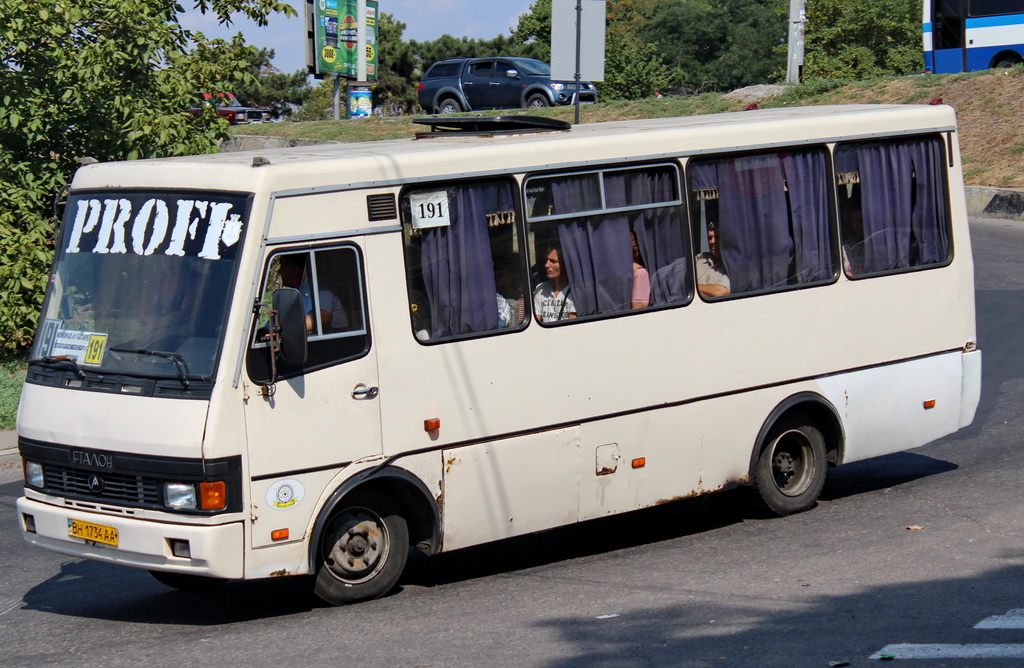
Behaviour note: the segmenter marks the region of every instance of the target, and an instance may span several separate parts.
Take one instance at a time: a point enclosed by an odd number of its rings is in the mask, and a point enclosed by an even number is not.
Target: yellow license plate
[[[116,547],[119,541],[119,534],[117,529],[113,527],[72,519],[67,520],[69,536],[92,542],[99,543]]]

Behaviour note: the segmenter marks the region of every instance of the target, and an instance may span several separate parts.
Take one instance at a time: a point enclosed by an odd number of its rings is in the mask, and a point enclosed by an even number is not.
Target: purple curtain
[[[624,214],[604,216],[589,216],[578,220],[562,221],[558,224],[559,241],[562,249],[563,267],[566,271],[578,316],[583,316],[629,310],[632,284],[632,257],[628,218]],[[595,209],[594,202],[600,202],[599,184],[597,179],[568,178],[551,180],[551,189],[555,213],[561,213]]]
[[[496,329],[498,325],[495,278],[486,218],[486,214],[513,209],[513,198],[509,186],[504,183],[487,183],[451,189],[449,197],[450,226],[423,229],[421,261],[425,285],[431,309],[431,339]]]
[[[651,278],[651,306],[686,301],[689,293],[687,236],[684,231],[684,207],[674,206],[649,209],[631,214],[630,221],[636,237],[641,256]],[[610,207],[679,200],[676,170],[666,167],[607,174],[605,182],[606,199]]]
[[[796,283],[806,283],[829,279],[834,274],[828,194],[829,183],[825,153],[815,151],[790,153],[781,155],[783,171],[787,184],[790,209],[790,218],[794,243],[794,278]]]
[[[723,263],[734,293],[777,288],[792,283],[803,283],[826,279],[833,274],[827,190],[828,184],[825,155],[820,152],[795,152],[753,156],[693,164],[689,170],[692,190],[718,188],[718,233]]]
[[[861,206],[863,217],[862,267],[857,273],[870,273],[943,262],[948,258],[950,249],[946,211],[943,196],[943,153],[939,141],[930,139],[839,147],[836,152],[837,172],[858,172],[860,176]],[[850,242],[861,242],[858,229]]]

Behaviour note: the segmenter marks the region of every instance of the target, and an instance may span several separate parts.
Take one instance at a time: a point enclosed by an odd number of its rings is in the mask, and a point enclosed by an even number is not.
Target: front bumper
[[[24,538],[30,544],[66,555],[151,570],[157,570],[220,578],[236,579],[244,577],[244,529],[241,521],[217,525],[197,525],[168,523],[123,516],[87,512],[77,509],[55,506],[21,496],[16,502]],[[114,547],[84,541],[68,535],[69,520],[77,520],[116,528],[119,535],[118,547]],[[171,551],[171,539],[179,541],[188,541],[190,557],[175,557]],[[26,515],[31,516],[36,532],[27,531]]]

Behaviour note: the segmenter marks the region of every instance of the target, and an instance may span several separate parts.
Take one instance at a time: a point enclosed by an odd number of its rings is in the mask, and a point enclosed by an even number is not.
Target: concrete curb
[[[1020,221],[1024,219],[1024,191],[1012,189],[977,186],[966,186],[965,191],[968,213],[972,217],[996,218]]]

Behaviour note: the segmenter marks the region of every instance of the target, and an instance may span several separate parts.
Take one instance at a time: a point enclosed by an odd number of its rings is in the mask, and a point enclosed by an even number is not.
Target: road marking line
[[[1024,659],[1024,644],[893,644],[887,646],[869,657],[869,659],[879,659],[884,655],[890,655],[897,659],[980,659],[985,658]]]
[[[0,602],[0,615],[3,615],[17,608],[21,604],[21,600],[15,599],[17,600],[11,600],[4,602]]]
[[[1002,615],[991,616],[983,620],[974,626],[975,629],[1024,629],[1024,609],[1013,609]]]

